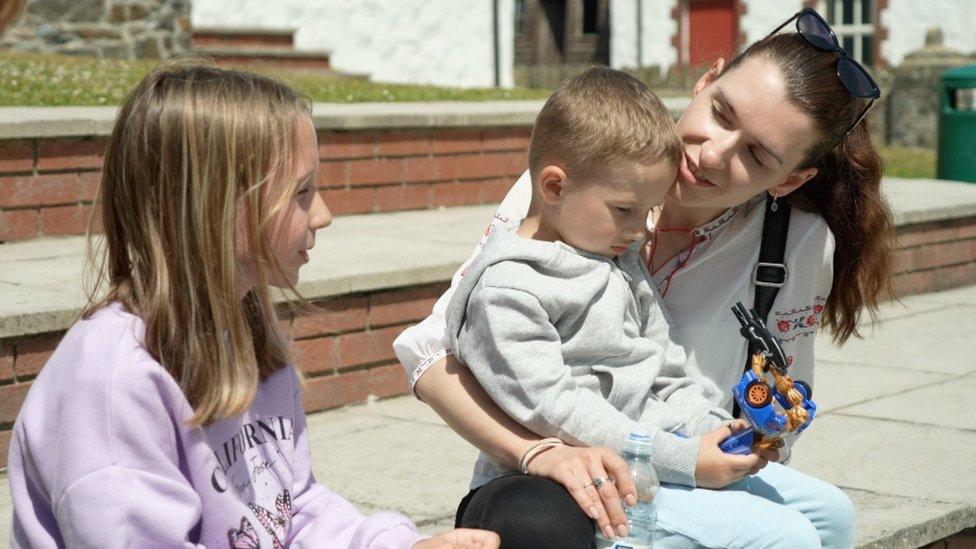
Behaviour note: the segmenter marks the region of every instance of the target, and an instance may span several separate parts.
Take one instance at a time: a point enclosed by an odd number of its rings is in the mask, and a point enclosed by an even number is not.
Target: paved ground
[[[795,447],[793,466],[841,486],[855,501],[858,517],[857,545],[867,547],[916,547],[976,524],[976,415],[972,409],[976,402],[976,285],[966,288],[912,297],[883,307],[882,324],[865,332],[865,339],[836,349],[824,336],[818,340],[818,374],[814,389],[821,415]],[[366,509],[393,508],[412,516],[428,533],[450,528],[457,500],[464,494],[475,452],[424,405],[409,396],[316,415],[310,422],[315,434],[313,452],[319,478]]]
[[[858,547],[915,547],[976,525],[976,377],[976,285],[965,288],[905,298],[903,305],[889,303],[883,309],[883,323],[840,350],[821,337],[815,393],[821,413],[794,450],[794,467],[842,486],[858,507]],[[388,508],[411,516],[424,531],[433,533],[450,528],[456,503],[464,493],[476,452],[448,428],[431,410],[409,396],[312,415],[309,419],[315,468],[319,480],[352,500],[365,512]],[[7,539],[11,509],[5,482],[0,489],[0,539]]]

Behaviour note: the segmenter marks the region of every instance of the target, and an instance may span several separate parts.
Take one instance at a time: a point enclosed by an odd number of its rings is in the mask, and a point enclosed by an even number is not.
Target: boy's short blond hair
[[[661,100],[643,83],[627,73],[609,68],[593,68],[571,79],[551,95],[537,117],[532,134],[529,153],[529,167],[533,182],[546,165],[559,165],[570,177],[583,179],[605,172],[614,162],[627,161],[648,164],[665,161],[679,164],[682,149],[674,121]]]

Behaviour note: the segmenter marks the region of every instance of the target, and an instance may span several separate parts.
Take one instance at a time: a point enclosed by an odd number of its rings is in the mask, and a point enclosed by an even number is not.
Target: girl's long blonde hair
[[[242,72],[220,69],[195,59],[166,63],[149,73],[122,104],[106,150],[102,178],[97,196],[105,238],[97,241],[89,232],[88,276],[86,319],[108,303],[118,302],[145,321],[145,344],[149,353],[175,378],[195,411],[189,425],[199,425],[243,412],[252,403],[259,382],[290,362],[288,336],[278,328],[277,314],[268,286],[269,272],[282,271],[271,250],[269,222],[293,195],[299,183],[284,176],[292,167],[296,120],[310,115],[310,103],[292,89],[269,78]],[[242,300],[238,295],[240,246],[248,246],[256,265],[256,285]],[[237,224],[242,224],[244,238],[238,237]]]

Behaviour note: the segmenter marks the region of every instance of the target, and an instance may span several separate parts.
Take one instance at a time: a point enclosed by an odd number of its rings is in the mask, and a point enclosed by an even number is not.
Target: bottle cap
[[[625,441],[624,447],[625,451],[629,451],[637,453],[650,453],[652,445],[652,436],[650,432],[641,426],[635,426]]]

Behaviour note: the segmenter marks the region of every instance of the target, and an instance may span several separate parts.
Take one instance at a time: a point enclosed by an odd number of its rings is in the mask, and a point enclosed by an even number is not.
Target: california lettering
[[[253,422],[243,424],[240,430],[222,444],[214,453],[220,466],[214,470],[212,477],[212,486],[219,492],[227,491],[226,473],[244,454],[246,450],[263,445],[270,441],[278,441],[291,440],[293,436],[292,419],[282,416],[267,418],[258,419]]]

